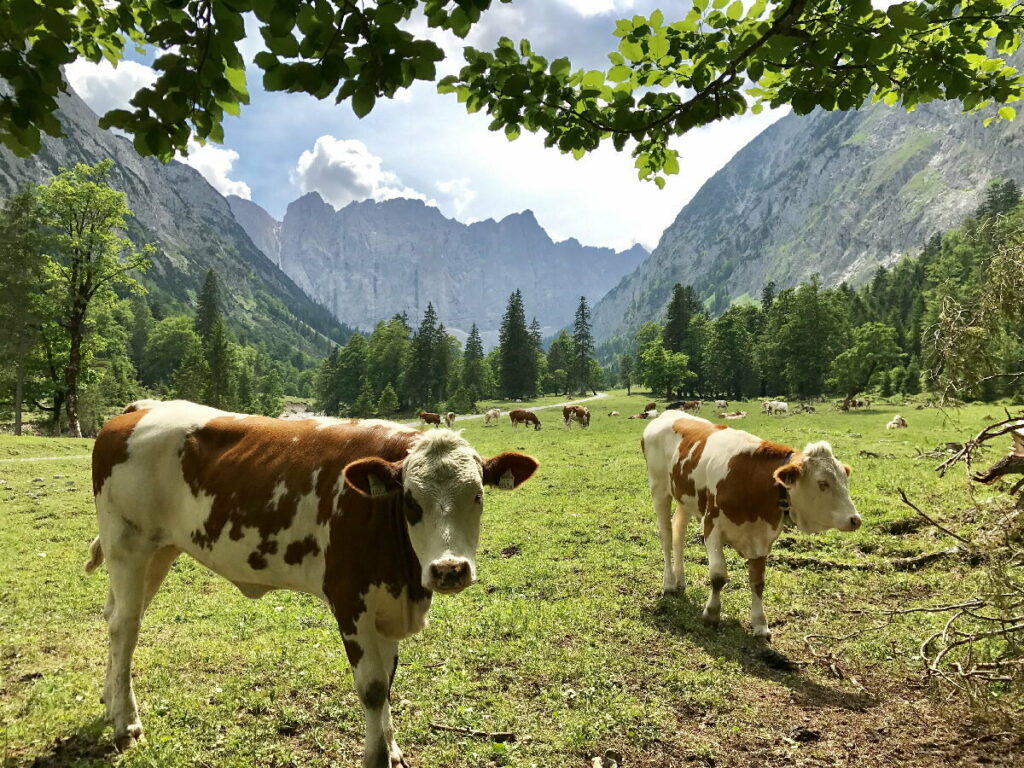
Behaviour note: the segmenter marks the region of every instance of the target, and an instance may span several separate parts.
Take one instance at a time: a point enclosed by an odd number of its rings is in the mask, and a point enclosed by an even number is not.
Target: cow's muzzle
[[[469,586],[472,580],[472,575],[469,561],[464,559],[447,559],[432,563],[429,568],[430,584],[430,590],[442,593],[457,593]]]

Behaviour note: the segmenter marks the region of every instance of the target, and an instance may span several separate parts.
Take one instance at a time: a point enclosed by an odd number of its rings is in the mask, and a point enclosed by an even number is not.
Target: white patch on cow
[[[459,562],[468,565],[470,583],[476,580],[476,554],[482,508],[482,464],[479,455],[460,435],[448,429],[438,429],[427,433],[413,446],[404,462],[403,481],[405,490],[411,492],[423,511],[422,523],[409,526],[410,541],[422,565],[422,583],[425,588],[436,590],[431,573],[431,566],[444,562]]]

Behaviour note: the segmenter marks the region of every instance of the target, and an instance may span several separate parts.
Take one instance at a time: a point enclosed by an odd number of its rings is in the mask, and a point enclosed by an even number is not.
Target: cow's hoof
[[[710,614],[705,611],[702,617],[703,622],[705,626],[711,629],[717,629],[721,618],[717,615]]]
[[[753,630],[753,636],[758,639],[770,643],[772,638],[771,630],[766,626],[761,627],[755,627]]]
[[[145,743],[142,725],[137,722],[126,727],[125,731],[115,735],[115,746],[117,750],[122,752],[127,750],[137,743]]]

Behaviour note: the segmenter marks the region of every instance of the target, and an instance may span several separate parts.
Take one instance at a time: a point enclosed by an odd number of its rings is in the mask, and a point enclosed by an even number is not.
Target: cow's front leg
[[[704,623],[709,626],[717,627],[720,619],[721,601],[720,594],[728,579],[726,563],[724,555],[722,538],[715,527],[706,538],[706,547],[708,556],[711,593],[704,609],[703,614]]]
[[[366,722],[363,768],[390,768],[407,765],[396,742],[390,709],[390,688],[397,665],[398,651],[398,641],[384,639],[375,629],[365,629],[361,627],[355,636],[346,636],[344,640],[346,652],[352,667],[357,694],[363,706]]]
[[[748,559],[748,576],[751,593],[751,608],[750,617],[753,635],[766,640],[771,640],[771,634],[767,624],[763,608],[762,594],[763,594],[766,557]]]

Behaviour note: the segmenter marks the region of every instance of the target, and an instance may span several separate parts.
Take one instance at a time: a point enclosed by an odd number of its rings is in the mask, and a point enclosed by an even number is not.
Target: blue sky
[[[488,117],[468,114],[453,96],[439,96],[433,83],[419,83],[395,101],[380,101],[369,116],[359,121],[348,106],[303,95],[263,92],[259,70],[249,69],[250,104],[238,118],[227,118],[224,145],[195,148],[188,159],[219,191],[251,198],[280,220],[289,202],[308,191],[317,191],[335,207],[365,198],[418,197],[437,205],[444,214],[466,222],[503,216],[529,208],[555,240],[574,237],[584,244],[625,248],[638,241],[650,249],[695,191],[743,145],[784,114],[784,110],[717,123],[674,141],[682,156],[680,176],[670,178],[664,191],[637,179],[630,156],[606,146],[580,161],[543,147],[541,138],[525,133],[515,143],[487,130]],[[530,39],[536,51],[552,59],[567,54],[576,67],[607,68],[606,54],[617,46],[611,32],[617,18],[663,7],[667,16],[684,15],[690,3],[660,3],[649,0],[517,0],[489,11],[465,41],[436,32],[415,19],[410,24],[439,44],[450,55],[439,71],[439,77],[459,69],[462,46],[490,47],[501,36]],[[154,76],[143,63],[128,61],[116,68],[79,61],[68,68],[68,80],[98,112],[125,105],[135,90]],[[253,19],[243,52],[250,62],[261,42]]]

